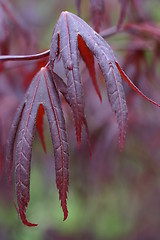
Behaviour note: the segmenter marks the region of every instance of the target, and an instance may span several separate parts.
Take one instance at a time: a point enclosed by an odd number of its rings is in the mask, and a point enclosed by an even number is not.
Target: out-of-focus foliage
[[[86,105],[86,116],[90,130],[93,156],[91,161],[84,131],[82,135],[82,145],[80,151],[77,147],[73,127],[73,122],[67,105],[64,103],[64,108],[70,146],[71,161],[70,166],[70,189],[68,205],[69,216],[66,222],[62,222],[62,214],[54,181],[55,175],[52,151],[52,147],[47,120],[44,127],[47,150],[47,156],[43,153],[38,134],[34,143],[31,178],[31,200],[29,210],[27,214],[32,220],[36,219],[39,224],[37,229],[29,229],[22,225],[18,219],[10,197],[5,172],[1,173],[0,186],[0,239],[14,240],[19,239],[27,240],[31,239],[50,240],[90,239],[143,240],[156,240],[160,238],[160,219],[159,215],[160,195],[160,127],[159,123],[160,113],[159,109],[146,102],[125,85],[125,91],[127,95],[127,102],[129,111],[128,122],[127,139],[123,151],[119,151],[117,140],[118,133],[115,118],[106,99],[106,92],[101,73],[97,67],[97,76],[100,81],[100,86],[102,93],[102,105],[99,101],[90,82],[89,75],[84,65],[80,62],[83,83],[85,87]],[[160,19],[160,4],[158,0],[130,0],[121,25],[123,32],[115,34],[107,38],[120,62],[132,81],[150,97],[160,103],[160,83],[159,59],[160,55],[159,33]],[[61,11],[68,10],[76,13],[75,1],[59,1],[15,0],[11,2],[18,18],[23,19],[28,38],[21,32],[21,28],[16,27],[14,22],[7,19],[7,15],[3,12],[5,20],[0,19],[0,24],[4,21],[9,32],[5,36],[7,40],[1,44],[0,54],[22,54],[37,52],[49,48],[53,28]],[[0,160],[1,172],[4,166],[5,147],[10,126],[17,106],[26,91],[27,87],[34,75],[45,64],[40,61],[32,62],[6,62],[0,65]],[[104,5],[103,18],[99,31],[106,30],[112,26],[117,26],[122,8],[118,0],[111,1],[105,0]],[[92,26],[93,22],[91,18],[90,1],[81,0],[81,16]],[[4,30],[0,25],[0,31]],[[60,65],[57,70],[61,69]]]

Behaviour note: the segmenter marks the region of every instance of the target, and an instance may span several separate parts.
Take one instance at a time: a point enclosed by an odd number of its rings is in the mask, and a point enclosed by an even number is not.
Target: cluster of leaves
[[[13,168],[15,168],[16,191],[18,207],[16,207],[17,211],[20,215],[23,223],[28,226],[34,226],[38,225],[27,221],[26,216],[26,211],[30,197],[30,175],[32,148],[35,124],[39,133],[44,151],[46,150],[43,133],[43,117],[46,112],[49,123],[55,158],[56,182],[59,193],[59,197],[64,214],[64,220],[68,217],[67,202],[67,196],[69,181],[69,151],[64,116],[61,104],[60,93],[61,93],[72,110],[78,147],[81,143],[81,136],[83,124],[86,130],[88,141],[89,137],[87,122],[85,118],[85,106],[83,90],[79,67],[80,55],[85,63],[100,101],[102,101],[102,97],[96,77],[95,64],[95,59],[105,80],[109,101],[112,109],[115,114],[119,127],[120,148],[122,149],[125,139],[127,119],[127,109],[125,97],[121,79],[122,78],[138,93],[147,100],[158,106],[158,104],[145,96],[130,80],[121,68],[111,48],[101,36],[79,17],[69,12],[62,12],[56,24],[53,32],[50,50],[49,63],[43,66],[39,65],[36,71],[40,68],[39,72],[34,77],[16,113],[9,135],[7,149],[7,161],[10,187],[12,183],[12,176]],[[102,20],[104,1],[91,1],[91,6],[94,26],[96,31],[99,31],[100,24]],[[54,72],[55,66],[60,59],[63,64],[67,81],[66,83]],[[121,29],[126,14],[128,1],[121,1],[121,13],[116,30]],[[123,26],[125,31],[139,31],[139,27],[132,24]],[[144,31],[148,31],[152,32],[154,28],[144,27]],[[79,10],[81,1],[76,1]]]
[[[119,66],[109,45],[81,19],[70,13],[66,12],[62,12],[60,17],[54,29],[52,40],[50,56],[50,66],[43,67],[34,78],[27,92],[23,101],[18,110],[11,129],[8,142],[7,155],[7,161],[9,165],[9,176],[12,175],[13,162],[14,156],[14,145],[17,145],[15,161],[16,177],[16,190],[19,212],[23,223],[29,226],[36,226],[27,221],[25,215],[27,206],[29,201],[30,175],[30,167],[33,136],[33,132],[36,119],[40,120],[38,129],[42,129],[41,125],[44,112],[46,112],[49,122],[54,150],[56,175],[56,181],[62,208],[64,213],[64,221],[68,214],[66,201],[69,181],[68,165],[69,155],[65,124],[58,91],[58,85],[55,77],[54,68],[55,59],[61,56],[67,78],[67,83],[65,88],[62,92],[66,100],[72,109],[78,145],[80,146],[81,142],[81,133],[83,123],[87,127],[84,112],[83,90],[79,70],[79,51],[87,66],[91,75],[93,83],[98,94],[101,100],[101,97],[95,74],[93,53],[97,59],[105,79],[109,98],[112,108],[116,115],[120,130],[120,137],[121,147],[123,144],[126,130],[127,110],[125,98],[120,75],[117,66]]]

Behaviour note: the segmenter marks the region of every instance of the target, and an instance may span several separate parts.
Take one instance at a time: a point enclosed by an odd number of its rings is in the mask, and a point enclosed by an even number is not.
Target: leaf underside
[[[52,76],[50,72],[47,68],[42,68],[39,72],[34,78],[31,84],[25,97],[24,102],[17,112],[15,119],[10,132],[8,143],[7,157],[9,178],[11,183],[11,178],[13,166],[13,161],[15,158],[15,169],[16,187],[16,191],[18,207],[18,211],[21,217],[23,223],[28,226],[35,226],[38,224],[33,224],[27,221],[26,216],[26,209],[28,205],[30,198],[30,173],[31,159],[34,129],[35,123],[36,125],[37,114],[42,105],[44,108],[48,118],[52,140],[54,151],[55,158],[56,180],[57,187],[59,191],[59,196],[64,214],[64,220],[66,219],[68,214],[67,205],[67,194],[69,181],[68,166],[69,157],[66,130],[65,125],[64,118],[58,93],[56,88],[53,82]],[[17,142],[16,149],[16,158],[14,152],[14,146]]]
[[[131,88],[146,100],[150,102],[156,106],[160,108],[160,105],[159,104],[148,97],[137,87],[134,85],[134,84],[125,73],[122,69],[117,61],[115,61],[116,64],[121,76]]]
[[[66,12],[62,12],[53,32],[51,45],[50,60],[51,68],[54,69],[54,62],[58,55],[62,57],[67,79],[67,92],[70,100],[70,104],[73,112],[73,116],[75,121],[75,125],[77,138],[78,143],[80,144],[81,136],[81,127],[83,122],[84,108],[83,98],[82,91],[83,93],[79,70],[78,49],[83,59],[84,60],[89,71],[94,86],[100,99],[101,99],[101,95],[98,87],[97,82],[95,75],[94,64],[94,55],[98,62],[105,80],[109,99],[112,108],[115,113],[119,125],[120,133],[120,148],[124,147],[123,146],[126,132],[127,112],[127,108],[120,74],[115,63],[115,57],[111,48],[100,35],[95,32],[91,27],[80,18],[75,15],[71,13]]]

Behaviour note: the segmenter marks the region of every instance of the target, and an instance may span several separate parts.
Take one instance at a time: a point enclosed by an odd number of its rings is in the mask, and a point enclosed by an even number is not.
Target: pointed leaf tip
[[[53,71],[53,63],[56,57],[60,56],[62,60],[64,66],[65,72],[67,79],[67,93],[69,101],[70,106],[72,110],[75,128],[76,134],[77,142],[80,147],[81,143],[81,137],[82,121],[84,113],[84,112],[83,90],[79,71],[79,57],[77,39],[77,34],[75,31],[75,24],[73,24],[73,20],[71,16],[71,13],[67,12],[62,12],[57,23],[53,32],[53,34],[51,43],[50,60],[52,69]]]
[[[38,226],[38,224],[30,223],[32,222],[27,221],[26,217],[25,210],[20,213],[21,219],[24,225],[25,225],[29,227],[34,227]]]
[[[123,79],[124,79],[129,86],[136,92],[140,95],[146,100],[150,102],[154,105],[160,108],[160,104],[159,104],[153,100],[149,98],[135,85],[134,84],[125,73],[122,69],[117,61],[115,61],[117,67],[122,78]]]
[[[69,180],[68,164],[69,158],[69,153],[66,133],[65,124],[63,113],[57,89],[54,84],[51,72],[46,68],[42,68],[33,79],[21,105],[17,113],[10,132],[8,143],[7,155],[7,159],[9,172],[9,182],[11,182],[11,177],[13,162],[14,157],[15,159],[15,167],[16,189],[17,201],[18,205],[18,209],[22,221],[26,226],[33,227],[38,225],[27,221],[26,216],[26,211],[30,198],[30,173],[32,152],[32,148],[34,132],[34,127],[36,123],[38,111],[40,108],[40,115],[41,121],[45,110],[47,114],[54,149],[55,159],[56,177],[57,187],[59,191],[60,198],[65,218],[67,217],[67,204],[66,204]],[[17,143],[15,154],[14,151],[15,143]]]
[[[64,216],[63,221],[65,221],[68,217],[68,212],[66,204],[63,209]]]
[[[120,146],[123,146],[125,137],[126,130],[127,114],[127,109],[124,91],[122,83],[120,74],[114,61],[115,57],[113,52],[111,48],[101,36],[97,33],[85,22],[82,19],[71,13],[68,13],[68,18],[73,20],[75,25],[70,25],[72,35],[74,31],[76,35],[80,35],[78,41],[80,42],[79,46],[78,46],[83,55],[83,50],[82,46],[86,48],[87,46],[87,55],[89,50],[94,55],[97,60],[105,80],[108,96],[109,101],[114,112],[119,126],[120,135]],[[88,63],[88,68],[93,71],[93,68],[89,67]],[[84,117],[84,111],[83,114]]]

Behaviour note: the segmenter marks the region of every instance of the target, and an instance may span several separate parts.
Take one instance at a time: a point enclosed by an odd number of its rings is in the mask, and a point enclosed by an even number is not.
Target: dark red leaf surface
[[[37,130],[38,130],[42,145],[45,152],[46,152],[46,146],[44,138],[44,133],[43,124],[45,123],[43,123],[45,112],[44,108],[42,104],[40,104],[39,107],[37,115],[36,122]]]
[[[56,73],[53,73],[55,83],[57,87],[57,89],[61,92],[64,97],[64,98],[71,108],[70,100],[68,96],[67,90],[67,86],[63,80],[63,79],[59,77]],[[88,126],[85,116],[83,116],[83,125],[84,125],[87,137],[88,146],[89,148],[90,156],[92,159],[92,152],[90,140],[90,136],[88,128]]]
[[[67,92],[70,99],[70,104],[72,109],[75,122],[75,126],[78,145],[80,146],[81,142],[81,133],[83,120],[84,110],[84,105],[83,98],[82,87],[79,70],[78,48],[77,37],[78,35],[77,30],[75,33],[75,24],[72,19],[68,16],[67,12],[62,12],[53,32],[51,47],[50,58],[51,62],[51,66],[53,69],[53,64],[58,52],[61,55],[65,70],[65,71],[67,78]]]
[[[98,95],[100,99],[100,101],[102,101],[101,92],[100,94],[100,89],[99,89],[96,77],[95,69],[94,64],[94,58],[92,53],[87,46],[83,39],[79,34],[78,36],[78,48],[83,59],[86,64],[86,65],[88,69],[93,82],[93,84]]]
[[[52,76],[50,72],[47,68],[42,68],[34,78],[25,96],[24,101],[21,105],[15,117],[10,133],[8,143],[7,153],[7,157],[9,177],[9,181],[11,184],[11,178],[13,166],[13,161],[15,158],[15,165],[16,191],[18,207],[18,211],[24,224],[28,226],[35,226],[38,224],[33,224],[27,221],[26,216],[26,209],[28,205],[30,199],[30,195],[29,191],[30,187],[30,174],[31,158],[34,131],[34,127],[36,122],[38,110],[42,109],[41,105],[43,105],[48,118],[50,129],[54,150],[55,159],[56,179],[57,187],[59,191],[59,196],[64,214],[64,221],[68,215],[66,199],[67,201],[67,195],[69,179],[68,168],[68,158],[69,158],[66,132],[64,119],[59,97],[57,90],[53,82]],[[16,157],[14,151],[14,146],[16,143]]]
[[[122,77],[132,89],[140,95],[146,100],[150,102],[155,105],[155,106],[160,107],[160,105],[156,102],[146,96],[143,92],[139,90],[139,88],[134,85],[134,84],[125,73],[121,68],[119,64],[117,63],[119,62],[115,62],[120,73]]]
[[[91,70],[91,67],[89,63],[88,56],[93,63],[93,58],[91,57],[91,53],[95,56],[98,61],[100,67],[102,71],[106,84],[108,95],[109,100],[112,108],[116,115],[117,121],[119,125],[120,131],[120,147],[122,148],[124,141],[126,132],[127,112],[127,108],[120,74],[115,63],[115,57],[112,50],[102,37],[98,34],[86,23],[82,19],[71,13],[67,12],[62,12],[54,30],[52,38],[50,58],[51,65],[52,69],[54,66],[54,62],[58,52],[62,58],[64,66],[66,72],[68,92],[67,92],[70,100],[70,104],[74,115],[76,130],[77,137],[77,141],[80,142],[81,128],[83,121],[84,109],[84,105],[82,95],[82,86],[80,78],[79,69],[78,53],[78,49],[80,49],[80,53],[82,53],[82,57],[85,61],[93,80],[95,87],[97,82],[94,79],[94,69]],[[60,37],[58,42],[58,35]],[[58,45],[59,40],[60,42]]]

